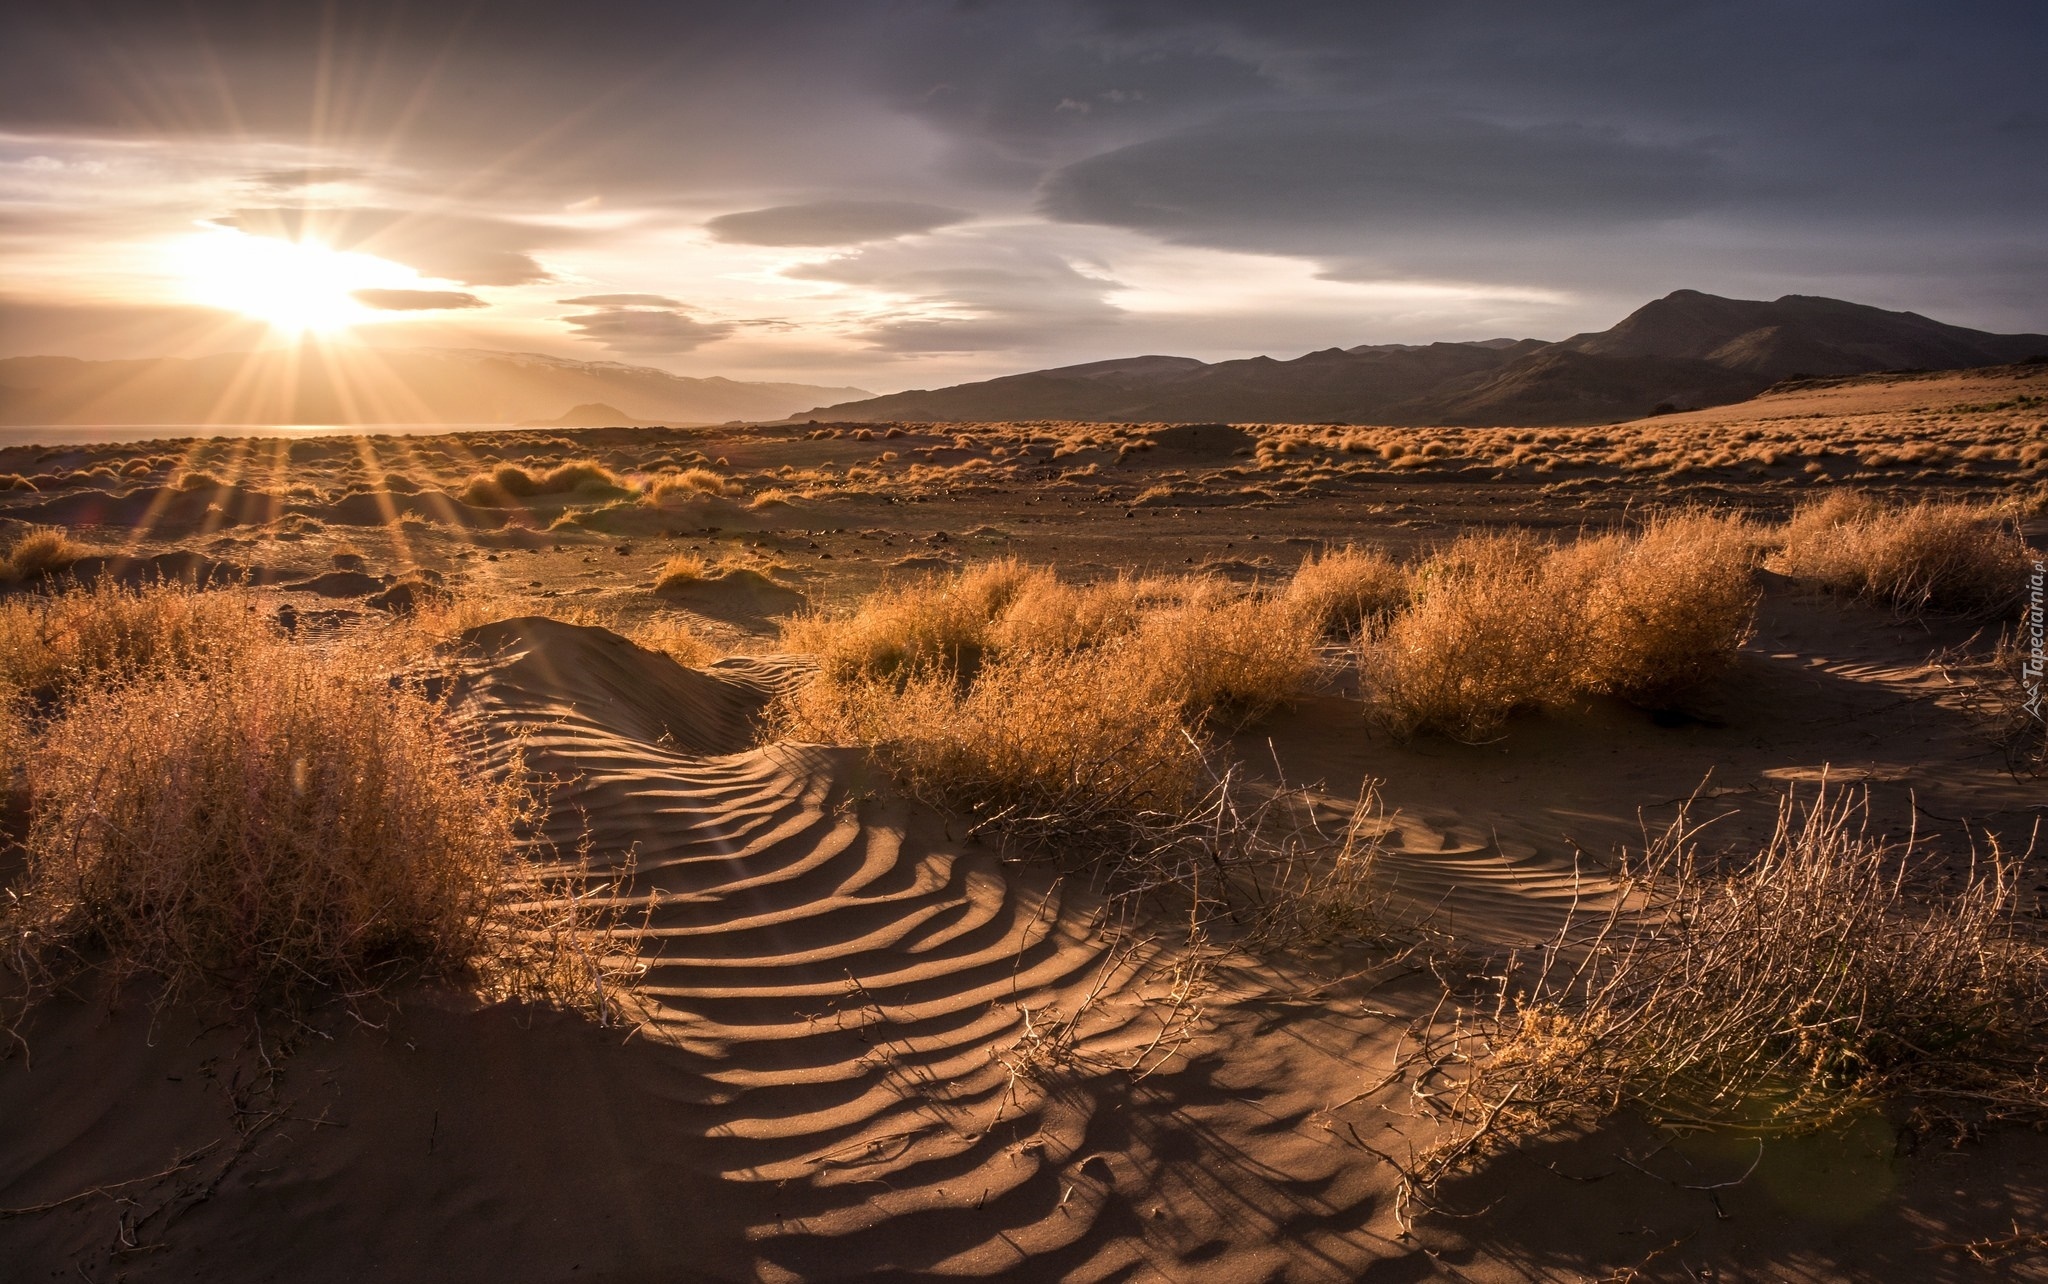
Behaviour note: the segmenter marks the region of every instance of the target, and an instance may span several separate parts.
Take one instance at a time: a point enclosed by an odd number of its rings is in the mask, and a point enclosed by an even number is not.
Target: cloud
[[[560,304],[568,306],[604,307],[647,307],[679,309],[685,306],[678,301],[661,295],[624,293],[591,295],[559,300]]]
[[[282,191],[334,183],[355,181],[368,177],[369,171],[359,167],[337,166],[315,166],[269,170],[249,175],[246,181],[264,188]]]
[[[533,256],[531,250],[580,241],[581,234],[571,229],[479,216],[419,212],[385,208],[245,208],[217,218],[212,222],[254,235],[291,240],[314,239],[335,249],[366,253],[409,265],[428,276],[481,286],[509,286],[548,280],[550,275]]]
[[[705,225],[717,241],[764,246],[832,246],[860,244],[928,232],[968,220],[973,216],[965,211],[925,203],[869,200],[824,200],[734,213],[711,218]]]
[[[455,291],[368,288],[352,291],[352,297],[370,308],[389,311],[422,311],[479,308],[488,306],[483,300],[471,293]]]
[[[665,299],[671,306],[659,308],[601,306],[594,312],[561,318],[577,337],[600,344],[611,351],[646,356],[672,355],[688,352],[732,334],[737,328],[734,323],[723,321],[706,322],[687,315],[688,310]],[[587,303],[600,298],[646,299],[658,296],[626,295],[622,296],[591,296],[579,302]],[[566,300],[573,305],[579,300]]]
[[[1124,314],[1106,299],[1120,283],[1080,270],[1064,255],[1016,230],[995,229],[916,246],[897,243],[870,246],[833,258],[786,269],[784,276],[848,285],[904,298],[910,302],[862,332],[870,346],[897,352],[957,352],[987,349],[1034,349],[1068,337],[1081,330],[1113,324]]]
[[[1076,343],[1155,351],[1213,324],[1233,347],[1298,345],[1313,279],[1541,288],[1571,299],[1546,326],[1607,325],[1615,310],[1682,285],[1767,296],[1793,289],[1912,308],[1991,329],[2048,329],[2048,270],[2035,252],[2048,185],[2039,76],[2048,30],[2022,0],[1932,8],[1899,0],[1747,0],[1359,3],[1336,0],[1050,0],[1024,5],[905,0],[881,6],[810,0],[747,6],[592,0],[579,4],[426,5],[389,0],[298,7],[233,0],[14,5],[0,27],[0,266],[10,290],[58,297],[149,297],[126,251],[235,204],[284,207],[323,197],[362,209],[244,216],[288,235],[294,216],[343,221],[351,246],[408,263],[458,289],[547,281],[549,269],[663,292],[657,301],[572,304],[543,314],[655,308],[699,327],[719,323],[669,304],[699,300],[723,320],[790,312],[820,344],[849,324],[841,296],[792,295],[731,271],[736,245],[913,248],[923,260],[822,269],[878,272],[864,333],[908,352],[988,341],[988,367],[1011,363],[1068,324]],[[1241,309],[1224,317],[1188,281],[1160,278],[1141,301],[982,250],[983,277],[954,242],[1038,209],[1040,242],[1082,277],[1140,278],[1146,254],[1209,246],[1313,262],[1276,285],[1269,265],[1241,264]],[[1364,302],[1330,340],[1435,338],[1433,318]],[[815,350],[756,327],[711,353],[807,370]],[[517,327],[527,310],[503,306],[445,317]]]
[[[1253,112],[1104,152],[1053,172],[1042,187],[1041,210],[1057,220],[1139,229],[1190,244],[1287,252],[1339,252],[1371,247],[1393,237],[1590,230],[1676,219],[1712,204],[1721,163],[1704,147],[1642,142],[1608,131],[1568,125],[1512,127],[1464,117],[1433,117],[1357,111]]]

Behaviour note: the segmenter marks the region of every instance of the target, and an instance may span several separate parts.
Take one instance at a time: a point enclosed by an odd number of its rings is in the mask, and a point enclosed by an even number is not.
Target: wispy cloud
[[[352,297],[370,308],[387,311],[424,311],[480,308],[488,306],[482,299],[471,293],[455,291],[384,288],[367,288],[353,291]]]

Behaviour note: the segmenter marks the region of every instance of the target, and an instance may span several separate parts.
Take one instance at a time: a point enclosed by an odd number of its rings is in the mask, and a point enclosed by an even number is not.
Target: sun
[[[289,240],[253,235],[229,228],[214,227],[176,243],[173,255],[193,301],[246,314],[289,334],[317,333],[330,334],[389,316],[363,304],[355,295],[359,290],[418,286],[419,275],[405,266],[367,254],[337,250],[314,240]]]

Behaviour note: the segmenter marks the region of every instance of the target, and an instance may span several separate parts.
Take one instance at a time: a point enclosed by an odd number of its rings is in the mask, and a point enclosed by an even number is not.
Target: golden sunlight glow
[[[413,269],[372,255],[340,251],[312,240],[290,241],[216,227],[177,242],[173,252],[190,297],[196,302],[243,313],[289,333],[330,333],[391,315],[364,305],[353,293],[363,289],[416,288],[422,281]]]

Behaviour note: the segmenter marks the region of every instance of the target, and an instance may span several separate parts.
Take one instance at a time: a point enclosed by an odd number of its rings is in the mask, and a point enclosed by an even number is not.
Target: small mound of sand
[[[387,586],[387,580],[358,570],[334,570],[300,581],[282,585],[288,591],[307,592],[326,597],[362,597],[382,592]]]
[[[366,598],[364,603],[366,607],[398,614],[411,614],[425,601],[448,596],[446,592],[435,583],[425,579],[413,578],[396,582]]]
[[[747,568],[735,568],[702,579],[687,581],[658,591],[663,599],[709,618],[747,625],[760,625],[775,616],[790,614],[803,608],[809,599],[800,591],[777,583],[758,571]]]
[[[942,556],[927,554],[913,554],[896,560],[890,564],[892,569],[908,571],[940,571],[952,569],[958,563]]]
[[[542,617],[520,617],[474,627],[459,635],[459,646],[491,660],[490,680],[497,699],[520,704],[528,714],[544,711],[528,702],[552,706],[563,720],[563,733],[584,722],[636,740],[698,754],[735,753],[753,742],[752,720],[780,684],[773,674],[743,665],[716,666],[713,672],[686,668],[666,654],[648,650],[607,629],[574,625]]]
[[[186,550],[175,550],[144,557],[133,557],[117,554],[82,558],[70,567],[68,574],[79,583],[88,585],[101,580],[109,580],[130,587],[169,581],[188,583],[200,587],[245,582],[261,585],[275,584],[287,574],[270,568],[242,566]]]

